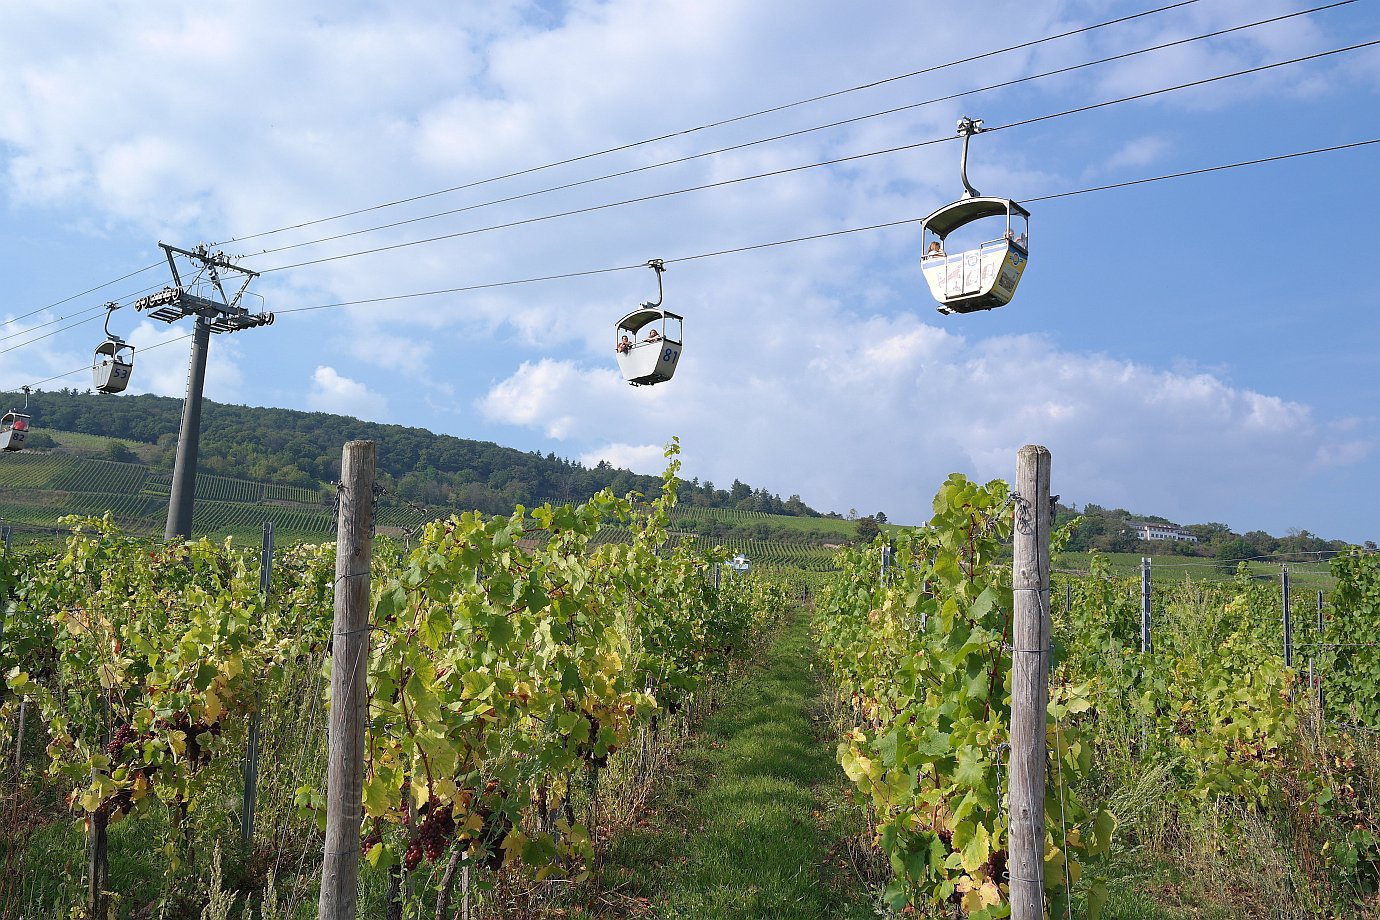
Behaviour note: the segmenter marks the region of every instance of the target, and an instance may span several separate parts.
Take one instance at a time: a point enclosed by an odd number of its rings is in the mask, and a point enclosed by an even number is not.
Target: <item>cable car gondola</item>
[[[969,138],[982,131],[982,121],[964,117],[958,122],[958,134],[963,137],[961,177],[965,190],[963,197],[931,213],[922,224],[922,237],[925,248],[920,265],[933,296],[941,304],[937,310],[942,314],[967,313],[1003,306],[1011,300],[1028,261],[1028,211],[1014,200],[982,196],[969,182],[966,172]],[[995,238],[984,240],[981,234],[973,238],[974,245],[959,252],[949,252],[946,243],[951,234],[977,221],[987,221],[983,226],[992,228]],[[1003,218],[1001,224],[987,218]]]
[[[108,311],[105,322],[106,340],[96,347],[93,359],[92,370],[94,387],[98,392],[106,394],[122,392],[127,386],[132,375],[134,347],[109,331],[109,319],[118,305],[111,303],[106,305]]]
[[[7,451],[20,451],[24,449],[27,435],[30,428],[31,417],[26,413],[30,388],[26,385],[23,389],[25,396],[24,411],[18,410],[11,410],[0,418],[0,450]]]
[[[615,347],[620,370],[624,378],[633,386],[651,385],[670,380],[675,372],[682,349],[683,317],[661,308],[664,295],[661,276],[665,270],[663,260],[653,259],[646,264],[655,271],[658,282],[658,300],[654,303],[645,303],[619,320],[615,330]],[[669,321],[674,321],[674,328],[668,327]]]

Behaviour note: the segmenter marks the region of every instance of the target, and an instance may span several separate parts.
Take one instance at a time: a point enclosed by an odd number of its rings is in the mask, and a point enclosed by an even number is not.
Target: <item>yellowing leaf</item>
[[[363,791],[363,805],[366,816],[371,817],[380,817],[386,814],[391,810],[392,804],[391,798],[392,792],[385,775],[377,774],[365,783]]]
[[[209,686],[203,695],[206,719],[211,722],[217,722],[221,715],[225,710],[217,693],[214,683],[210,688]]]
[[[963,867],[967,872],[974,872],[983,866],[991,856],[991,839],[987,828],[981,824],[977,824],[972,837],[962,849]]]
[[[504,865],[514,864],[521,859],[528,841],[527,836],[518,830],[514,829],[507,836],[503,842],[501,847],[504,852]]]
[[[104,798],[98,789],[93,788],[85,791],[80,798],[80,804],[84,811],[91,813],[96,812],[100,806]]]
[[[1100,920],[1101,915],[1109,894],[1106,884],[1102,881],[1096,881],[1088,888],[1086,915],[1088,920]]]
[[[237,654],[233,654],[226,659],[223,669],[224,674],[226,678],[232,680],[244,672],[244,666],[242,657]]]
[[[180,730],[175,730],[169,733],[168,738],[169,745],[176,757],[180,757],[185,754],[186,744],[186,733]]]

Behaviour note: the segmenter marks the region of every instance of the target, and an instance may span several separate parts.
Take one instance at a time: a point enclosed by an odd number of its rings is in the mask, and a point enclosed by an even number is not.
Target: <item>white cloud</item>
[[[1095,164],[1088,174],[1113,174],[1123,170],[1148,166],[1160,160],[1171,148],[1171,141],[1166,137],[1150,135],[1129,140],[1099,164]]]
[[[1159,513],[1199,516],[1201,509],[1246,502],[1246,482],[1295,482],[1311,465],[1355,465],[1368,455],[1354,439],[1339,441],[1303,404],[1232,386],[1209,374],[1165,371],[1110,357],[1060,351],[1042,336],[1002,336],[974,340],[911,318],[857,320],[817,329],[798,329],[775,344],[754,346],[751,361],[737,368],[730,353],[688,349],[675,381],[651,388],[620,390],[611,370],[552,361],[524,365],[492,388],[482,404],[488,417],[579,444],[596,443],[581,458],[654,469],[660,444],[679,434],[686,448],[686,475],[726,481],[736,477],[775,490],[797,491],[819,508],[878,507],[905,521],[925,518],[934,486],[954,469],[982,478],[1010,476],[1016,451],[1023,443],[1044,443],[1055,452],[1056,489],[1076,499],[1160,509]],[[802,375],[800,355],[813,355]]]
[[[1355,440],[1331,444],[1319,445],[1314,460],[1314,466],[1319,469],[1353,466],[1364,462],[1372,455],[1375,446],[1373,442],[1368,440]]]
[[[579,458],[579,462],[590,467],[596,466],[601,461],[607,462],[616,468],[627,469],[637,473],[649,475],[659,474],[666,466],[665,445],[646,444],[609,443],[583,453]]]
[[[507,379],[492,386],[479,402],[480,411],[491,420],[508,424],[540,428],[549,438],[564,439],[577,435],[587,438],[618,430],[627,420],[614,410],[622,383],[615,370],[607,369],[581,369],[571,362],[543,359],[534,363],[525,362]],[[609,407],[609,412],[598,412],[597,407],[602,404]]]
[[[306,398],[307,404],[313,409],[368,420],[380,420],[387,416],[387,399],[370,391],[365,385],[339,374],[334,368],[327,366],[318,366],[313,374],[311,387]]]

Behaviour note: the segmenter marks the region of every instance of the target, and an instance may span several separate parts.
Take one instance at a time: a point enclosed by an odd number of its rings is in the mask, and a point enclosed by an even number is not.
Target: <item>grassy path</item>
[[[605,887],[643,900],[648,916],[663,918],[819,918],[825,920],[874,917],[862,885],[833,852],[840,840],[859,830],[850,822],[845,779],[834,759],[834,741],[818,734],[810,713],[817,708],[817,687],[809,669],[811,649],[805,616],[798,612],[719,710],[705,721],[679,762],[665,778],[646,825],[620,835],[606,861]]]

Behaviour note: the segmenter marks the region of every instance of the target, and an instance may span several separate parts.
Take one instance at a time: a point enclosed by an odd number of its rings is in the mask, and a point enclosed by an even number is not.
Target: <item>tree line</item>
[[[320,488],[339,478],[340,444],[353,439],[377,440],[379,482],[397,497],[423,505],[509,514],[514,505],[582,500],[607,487],[622,495],[632,490],[655,495],[662,485],[659,477],[638,475],[602,461],[592,467],[551,453],[526,452],[492,443],[436,434],[424,429],[372,422],[327,413],[222,404],[204,400],[198,468],[203,473]],[[44,428],[128,440],[154,446],[139,453],[155,469],[172,469],[182,407],[181,399],[148,395],[111,397],[64,389],[31,394],[29,406],[36,426],[29,443],[35,450],[54,445],[43,433]],[[735,479],[727,490],[695,479],[681,486],[681,504],[787,515],[821,517],[795,494],[786,499]],[[117,443],[109,458],[128,461],[139,458]]]
[[[1147,541],[1138,538],[1136,525],[1143,523],[1172,524],[1166,518],[1150,515],[1135,515],[1124,509],[1108,509],[1090,502],[1079,509],[1074,504],[1057,506],[1056,524],[1060,526],[1075,518],[1082,518],[1073,531],[1066,548],[1072,552],[1092,551],[1134,553],[1145,555],[1186,555],[1215,559],[1232,568],[1239,561],[1267,556],[1288,561],[1304,561],[1347,550],[1351,545],[1344,541],[1323,539],[1305,530],[1294,530],[1280,538],[1260,530],[1238,533],[1225,524],[1215,522],[1182,525],[1179,529],[1197,538],[1197,542],[1166,540]],[[1376,543],[1368,540],[1364,548],[1375,551]]]

